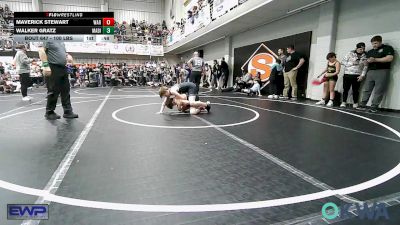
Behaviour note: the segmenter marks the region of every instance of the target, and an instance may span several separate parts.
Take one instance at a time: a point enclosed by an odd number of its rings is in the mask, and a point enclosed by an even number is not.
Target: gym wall
[[[336,29],[325,29],[331,20],[329,13],[335,12],[334,8],[329,11],[330,3],[314,8],[305,11],[285,18],[230,37],[231,41],[231,60],[235,61],[233,53],[234,49],[253,44],[285,37],[301,33],[308,31],[312,32],[307,84],[306,97],[315,100],[319,100],[322,96],[322,86],[312,86],[311,83],[313,77],[322,72],[326,65],[326,54],[330,51],[336,51],[339,60],[343,59],[346,53],[354,49],[356,44],[361,41],[366,43],[367,49],[371,49],[370,40],[374,35],[382,35],[384,42],[393,46],[396,52],[395,59],[393,63],[391,78],[386,96],[382,102],[381,107],[391,109],[400,110],[400,65],[399,61],[400,41],[400,23],[398,23],[398,9],[400,9],[400,1],[396,0],[375,1],[373,0],[336,0],[337,7],[337,22],[335,23]],[[204,50],[205,58],[210,55],[216,58],[222,58],[224,53],[224,46],[225,40],[220,40],[202,47]],[[193,51],[182,53],[183,58],[187,58],[191,55]],[[343,81],[339,80],[336,88],[340,90]],[[375,12],[385,12],[378,15]]]
[[[392,63],[391,75],[387,92],[381,104],[382,108],[387,108],[400,110],[400,59],[399,55],[400,47],[400,27],[399,18],[400,1],[396,0],[375,1],[373,0],[342,0],[340,6],[338,21],[338,29],[336,41],[336,47],[335,51],[338,56],[339,61],[351,50],[355,49],[356,42],[366,42],[367,49],[371,49],[370,39],[375,35],[381,35],[383,38],[383,43],[386,43],[392,46],[395,50],[395,57]],[[342,79],[338,79],[337,88],[342,88]],[[349,95],[349,100],[352,98]]]

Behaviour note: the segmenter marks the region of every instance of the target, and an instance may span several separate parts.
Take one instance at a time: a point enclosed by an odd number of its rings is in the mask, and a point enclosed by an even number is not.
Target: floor
[[[157,114],[161,101],[155,88],[101,88],[73,89],[71,95],[74,111],[79,114],[79,119],[50,121],[44,119],[45,89],[34,89],[30,93],[34,100],[30,103],[22,102],[19,95],[0,95],[0,212],[0,224],[84,225],[183,224],[197,225],[206,224],[400,224],[400,218],[400,164],[400,113],[390,112],[369,113],[356,111],[352,109],[328,108],[314,105],[310,100],[297,102],[272,100],[233,93],[221,93],[202,89],[200,99],[212,101],[211,113],[192,116],[168,109],[162,116]],[[325,203],[332,202],[341,205],[360,201],[385,203],[391,219],[362,220],[357,217],[343,219],[327,220],[321,216],[321,208]],[[49,220],[34,220],[28,221],[6,220],[7,205],[13,203],[26,204],[41,203],[50,204]],[[62,108],[57,106],[57,113],[62,114]]]

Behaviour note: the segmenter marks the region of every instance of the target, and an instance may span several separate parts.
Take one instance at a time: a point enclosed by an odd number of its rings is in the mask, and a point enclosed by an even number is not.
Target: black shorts
[[[338,78],[337,74],[336,76],[331,77],[327,78],[327,81],[332,81],[330,80],[337,82]]]
[[[198,94],[198,90],[195,84],[191,82],[184,82],[180,84],[179,83],[179,87],[178,92],[182,94],[185,93],[189,96],[196,96]]]
[[[201,72],[199,71],[192,71],[189,78],[189,81],[196,84],[198,86],[200,84],[201,76]]]

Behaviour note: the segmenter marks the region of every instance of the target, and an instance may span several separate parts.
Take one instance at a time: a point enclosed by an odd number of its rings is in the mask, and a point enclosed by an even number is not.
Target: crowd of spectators
[[[148,61],[140,64],[135,64],[129,65],[125,63],[119,63],[105,64],[101,63],[93,64],[86,64],[80,63],[67,65],[67,72],[69,76],[71,89],[78,87],[82,88],[86,87],[115,86],[125,87],[136,86],[156,86],[165,85],[169,86],[188,81],[191,71],[190,66],[186,63],[170,65],[164,61]],[[229,72],[226,62],[222,59],[220,63],[215,59],[213,66],[206,63],[203,71],[200,85],[205,88],[215,88],[222,89],[227,87],[227,80]],[[20,80],[15,67],[12,63],[0,63],[0,72],[2,84],[1,93],[9,93],[20,92]],[[39,87],[45,85],[45,81],[41,66],[41,61],[35,58],[30,65],[30,87]]]
[[[355,48],[348,53],[341,62],[337,58],[334,52],[328,53],[326,57],[327,63],[326,69],[319,75],[320,79],[319,84],[323,84],[323,98],[315,104],[333,107],[335,99],[340,101],[340,107],[344,108],[348,106],[348,94],[351,87],[353,94],[353,100],[352,107],[361,110],[366,110],[366,106],[371,97],[371,105],[370,112],[377,112],[380,104],[387,90],[389,82],[391,66],[394,56],[394,47],[383,43],[382,37],[378,35],[371,38],[371,49],[366,51],[366,44],[362,42],[358,43]],[[335,89],[341,69],[344,69],[343,82],[343,94],[342,98],[336,94]],[[360,92],[360,83],[364,81],[364,86]],[[361,99],[358,98],[362,92]],[[372,96],[372,91],[375,94]]]
[[[166,37],[171,32],[169,31],[164,20],[162,23],[150,23],[144,20],[140,21],[133,19],[129,22],[124,21],[120,22],[116,21],[114,25],[114,31],[117,42],[128,43],[143,44],[145,45],[150,44],[160,45],[165,44]],[[13,34],[13,22],[14,14],[8,6],[7,4],[3,5],[0,4],[0,51],[9,50],[14,50],[15,46],[23,43],[15,43],[12,38]]]
[[[11,63],[4,62],[0,62],[0,93],[16,93],[21,91],[21,85],[20,78],[16,70],[16,66]],[[40,59],[35,59],[35,62],[30,65],[30,85],[29,83],[30,88],[43,86],[45,83],[45,81],[42,74],[41,63]]]
[[[68,65],[67,70],[70,77],[71,87],[76,87],[119,86],[152,86],[167,85],[172,83],[172,74],[169,65],[163,61],[155,62],[157,61],[149,61],[141,64],[128,65],[125,63],[105,64],[101,63],[95,64],[84,64]]]
[[[115,22],[114,27],[114,32],[118,41],[121,42],[131,42],[135,43],[146,44],[145,45],[150,43],[159,45],[163,44],[163,41],[169,33],[169,31],[167,28],[165,20],[161,23],[155,23],[155,24],[144,21],[140,21],[132,19],[130,23],[125,22],[127,21],[119,22]]]
[[[7,4],[3,5],[0,5],[0,51],[11,50],[13,49],[12,32],[13,24],[13,20],[14,16],[12,11],[9,8]]]
[[[317,104],[332,107],[335,100],[339,101],[340,107],[347,107],[350,87],[352,91],[352,106],[363,111],[374,89],[375,94],[373,95],[371,112],[376,112],[387,89],[394,52],[394,48],[383,43],[382,36],[376,36],[371,39],[371,49],[366,51],[366,43],[358,43],[341,61],[337,60],[336,54],[332,52],[326,56],[327,62],[326,69],[312,81],[313,85],[323,85],[323,97]],[[71,87],[124,86],[150,86],[171,85],[188,81],[191,73],[189,62],[171,65],[163,61],[149,61],[141,64],[129,65],[122,63],[105,65],[101,63],[95,65],[81,64],[67,65]],[[254,75],[243,69],[243,76],[236,78],[234,87],[227,87],[229,72],[228,65],[223,58],[220,62],[214,60],[213,65],[205,63],[201,73],[200,86],[204,88],[217,88],[222,91],[239,91],[261,95],[260,90],[269,84],[269,99],[286,99],[297,100],[297,88],[298,84],[297,71],[305,64],[305,57],[295,50],[294,46],[290,45],[285,49],[278,49],[278,57],[272,66],[270,76],[267,82],[260,80],[260,73]],[[18,75],[13,64],[0,62],[0,92],[5,93],[19,92],[21,87]],[[31,86],[39,86],[44,84],[40,60],[35,59],[30,66]],[[344,70],[342,95],[336,91],[341,69]],[[361,91],[361,82],[365,83]]]
[[[387,90],[390,75],[391,65],[394,58],[394,50],[392,46],[383,43],[382,37],[380,35],[372,37],[370,50],[366,52],[366,44],[362,42],[356,44],[354,49],[349,51],[342,60],[338,60],[336,54],[333,52],[328,53],[326,57],[326,67],[320,74],[313,79],[312,84],[316,86],[323,85],[323,98],[315,104],[319,105],[324,105],[328,107],[333,107],[337,101],[337,106],[344,108],[351,106],[356,109],[361,110],[366,110],[366,106],[371,97],[371,103],[370,112],[376,112]],[[297,97],[299,82],[297,78],[297,71],[304,65],[305,57],[300,53],[296,51],[293,45],[289,45],[286,49],[286,51],[282,48],[278,50],[278,58],[275,63],[271,68],[271,73],[269,79],[268,98],[273,99],[279,99],[297,101]],[[240,91],[245,90],[254,85],[254,81],[259,79],[259,76],[254,76],[244,69],[242,76],[237,78],[234,87],[226,90],[233,91]],[[337,82],[342,77],[342,87],[338,87]],[[350,87],[352,91],[352,98],[349,99]]]

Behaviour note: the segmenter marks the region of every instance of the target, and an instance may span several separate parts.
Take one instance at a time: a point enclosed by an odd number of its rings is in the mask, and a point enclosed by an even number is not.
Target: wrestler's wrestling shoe
[[[206,109],[209,114],[211,108],[211,104],[208,100],[206,103],[207,104]]]

